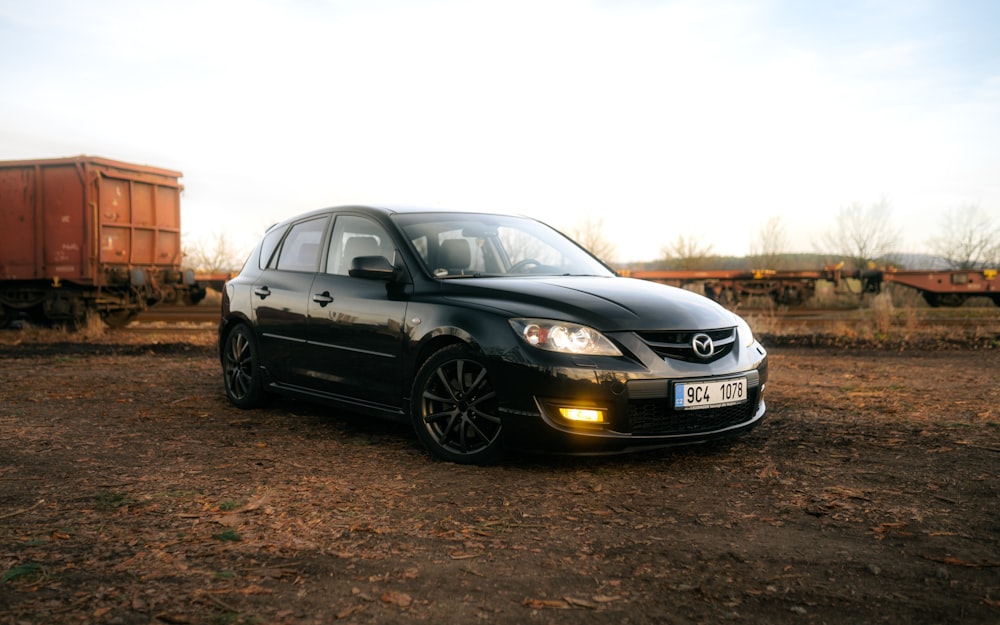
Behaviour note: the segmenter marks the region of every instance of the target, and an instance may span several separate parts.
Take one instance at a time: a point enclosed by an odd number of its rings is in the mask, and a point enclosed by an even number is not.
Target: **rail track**
[[[153,323],[170,324],[206,323],[217,324],[220,318],[220,311],[218,307],[212,306],[181,306],[159,305],[139,314],[129,327],[148,325]]]

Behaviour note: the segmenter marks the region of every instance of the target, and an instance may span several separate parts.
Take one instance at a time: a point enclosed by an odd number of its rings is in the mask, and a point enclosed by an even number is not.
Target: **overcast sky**
[[[714,0],[692,1],[258,0],[0,0],[0,160],[92,155],[183,171],[183,231],[191,239],[225,233],[237,247],[248,248],[269,224],[305,210],[348,203],[384,203],[512,211],[531,214],[565,230],[600,219],[622,262],[656,259],[679,234],[700,239],[719,254],[747,255],[762,222],[780,215],[792,250],[809,252],[843,207],[889,200],[908,252],[925,251],[946,210],[973,203],[1000,221],[1000,0]]]

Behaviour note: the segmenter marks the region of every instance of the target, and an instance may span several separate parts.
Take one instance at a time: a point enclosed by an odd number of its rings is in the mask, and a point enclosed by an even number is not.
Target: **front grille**
[[[707,331],[674,331],[638,332],[637,336],[660,357],[690,362],[706,363],[720,359],[732,351],[736,340],[736,328],[724,328]],[[707,334],[712,340],[715,350],[710,357],[704,358],[695,353],[692,346],[693,338],[699,334]]]
[[[759,388],[750,388],[748,395],[748,402],[738,405],[696,410],[678,411],[673,409],[672,402],[668,399],[644,400],[636,400],[629,402],[629,414],[630,432],[634,435],[687,435],[712,432],[745,423],[753,418],[758,401]]]

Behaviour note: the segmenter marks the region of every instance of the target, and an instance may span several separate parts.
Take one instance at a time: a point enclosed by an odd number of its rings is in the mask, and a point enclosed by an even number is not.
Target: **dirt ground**
[[[0,333],[0,625],[32,623],[289,623],[596,623],[636,624],[739,623],[1000,623],[1000,339],[872,346],[784,338],[770,342],[769,416],[756,431],[729,443],[614,457],[511,456],[497,467],[454,466],[429,457],[406,427],[331,412],[302,402],[278,401],[271,408],[245,413],[226,404],[210,328],[181,333],[119,332],[97,339],[66,335],[47,339],[10,329]]]

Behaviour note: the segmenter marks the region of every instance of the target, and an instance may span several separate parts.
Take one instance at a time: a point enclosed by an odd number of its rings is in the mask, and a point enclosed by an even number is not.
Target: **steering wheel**
[[[540,268],[541,264],[538,260],[531,258],[525,258],[515,263],[509,268],[507,273],[527,273],[527,269],[530,267]]]

